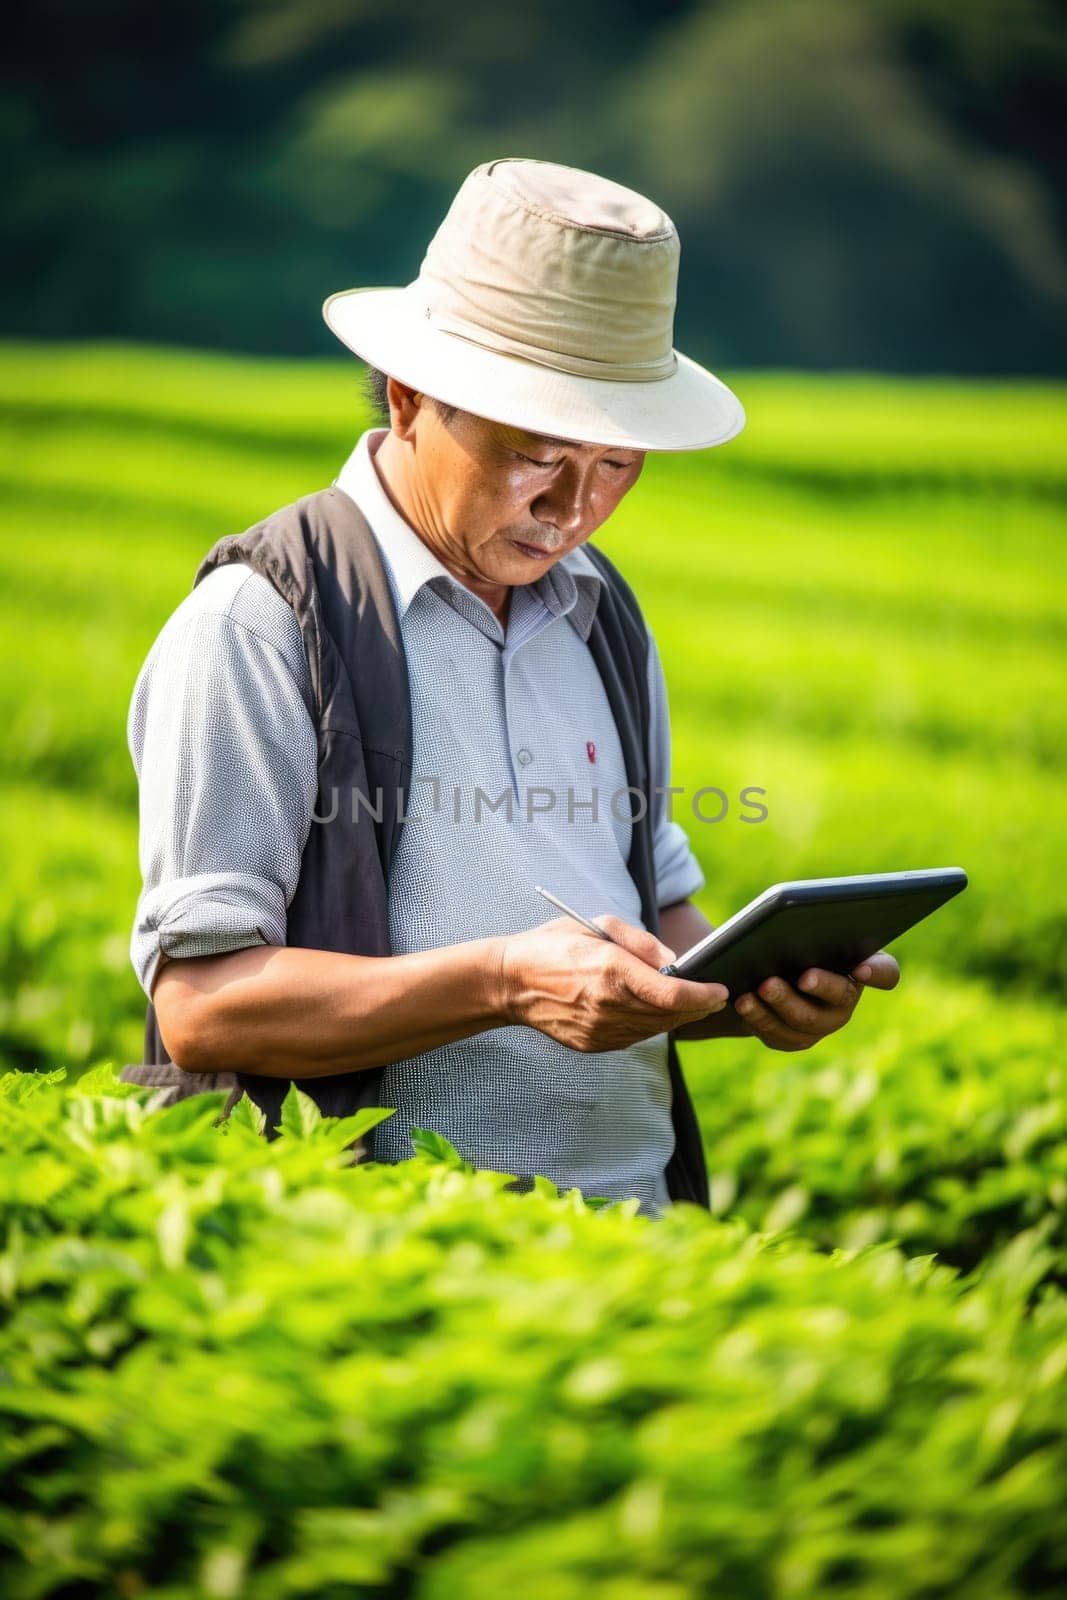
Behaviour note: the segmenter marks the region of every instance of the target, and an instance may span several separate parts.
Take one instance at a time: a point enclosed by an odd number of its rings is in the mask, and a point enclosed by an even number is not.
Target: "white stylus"
[[[565,904],[550,892],[539,886],[535,886],[536,891],[560,910],[581,924],[597,936],[609,942],[615,942],[608,933],[581,914]]]

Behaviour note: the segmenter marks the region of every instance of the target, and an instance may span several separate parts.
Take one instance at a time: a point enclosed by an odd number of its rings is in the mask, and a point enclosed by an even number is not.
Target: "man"
[[[144,1081],[246,1088],[275,1122],[281,1094],[294,1079],[333,1115],[367,1103],[396,1108],[373,1135],[375,1160],[410,1157],[412,1125],[435,1128],[476,1164],[617,1199],[635,1194],[651,1216],[678,1197],[708,1203],[703,1154],[673,1040],[748,1033],[774,1049],[802,1049],[846,1023],[866,982],[891,988],[900,974],[884,951],[851,976],[818,971],[730,1000],[723,986],[663,977],[658,969],[711,928],[689,897],[705,883],[682,828],[668,818],[669,720],[659,655],[630,589],[601,550],[585,544],[637,482],[648,450],[712,448],[740,432],[745,412],[723,382],[672,348],[679,243],[672,221],[648,199],[598,176],[543,162],[502,159],[474,169],[461,187],[412,285],[335,294],[324,307],[328,324],[375,372],[390,426],[365,432],[333,486],[214,546],[150,652],[131,700],[129,737],[141,785],[143,885],[130,953],[149,1001]],[[596,917],[614,942],[600,940],[569,918],[545,919],[538,883]]]

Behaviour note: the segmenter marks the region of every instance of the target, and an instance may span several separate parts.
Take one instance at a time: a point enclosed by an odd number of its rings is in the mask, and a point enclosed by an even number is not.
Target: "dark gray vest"
[[[242,561],[267,578],[291,607],[299,623],[310,673],[318,735],[318,818],[310,828],[295,894],[286,914],[288,945],[367,955],[389,955],[388,883],[390,863],[403,822],[411,777],[412,731],[406,660],[393,599],[374,535],[351,498],[336,487],[306,496],[242,533],[221,538],[197,569],[193,587],[218,566]],[[627,866],[640,894],[644,924],[658,935],[647,758],[648,747],[647,636],[638,603],[627,583],[602,551],[589,544],[584,547],[605,578],[588,641],[616,722],[630,788],[649,798],[644,807],[631,795],[632,837]],[[267,1138],[274,1137],[289,1079],[239,1073],[191,1074],[171,1064],[149,1001],[146,1019],[144,1064],[123,1069],[124,1079],[169,1087],[175,1098],[220,1087],[231,1089],[227,1113],[244,1089],[267,1115]],[[668,1052],[676,1149],[665,1173],[670,1197],[709,1206],[708,1181],[699,1128],[671,1036]],[[377,1105],[382,1068],[293,1081],[329,1116],[346,1115],[364,1106]],[[367,1159],[373,1158],[373,1131],[365,1140]],[[353,789],[369,803],[351,806]]]

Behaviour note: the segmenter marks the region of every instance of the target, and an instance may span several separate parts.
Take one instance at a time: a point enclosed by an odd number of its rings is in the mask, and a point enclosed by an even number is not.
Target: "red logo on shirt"
[[[596,759],[596,749],[594,741],[588,741],[586,744],[586,748],[588,759],[591,764],[594,764]]]

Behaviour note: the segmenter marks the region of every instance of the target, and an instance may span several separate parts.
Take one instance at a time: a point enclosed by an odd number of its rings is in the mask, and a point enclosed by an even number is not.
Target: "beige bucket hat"
[[[672,220],[651,200],[606,178],[574,168],[532,159],[500,158],[477,166],[464,180],[427,250],[416,279],[404,287],[357,288],[330,295],[322,315],[337,338],[366,362],[424,393],[480,416],[555,438],[656,451],[695,450],[723,444],[743,430],[746,415],[739,399],[718,377],[672,347],[680,247]]]

